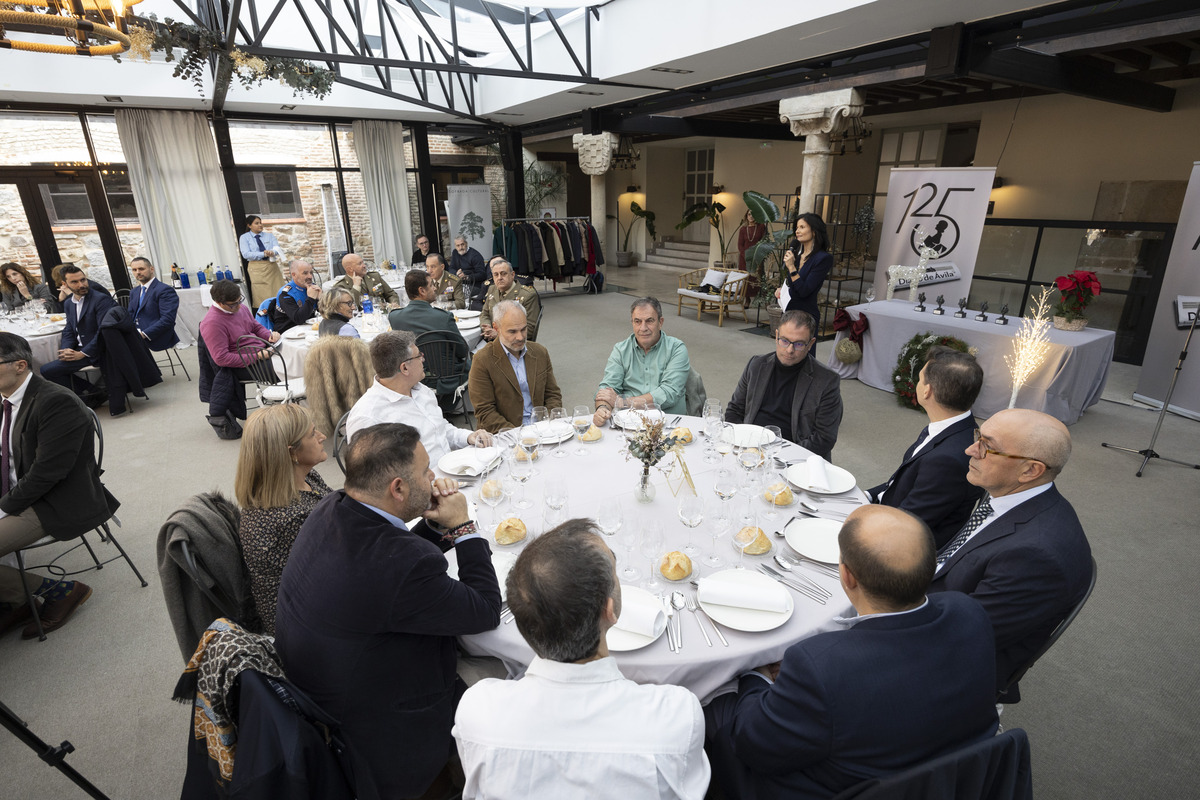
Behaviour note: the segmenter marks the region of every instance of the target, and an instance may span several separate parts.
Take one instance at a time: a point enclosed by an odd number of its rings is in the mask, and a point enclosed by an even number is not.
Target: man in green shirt
[[[681,340],[662,333],[664,321],[660,303],[655,297],[644,297],[634,301],[631,307],[632,335],[616,344],[609,357],[596,399],[595,425],[600,426],[610,419],[619,399],[627,404],[639,401],[656,403],[665,414],[686,414],[685,388],[690,371],[690,361],[686,347]]]
[[[377,272],[368,272],[362,257],[354,253],[347,253],[342,260],[342,265],[345,275],[337,279],[331,287],[345,288],[352,293],[357,306],[361,308],[363,295],[369,296],[375,302],[382,301],[392,305],[398,304],[399,300],[395,290],[391,288]]]

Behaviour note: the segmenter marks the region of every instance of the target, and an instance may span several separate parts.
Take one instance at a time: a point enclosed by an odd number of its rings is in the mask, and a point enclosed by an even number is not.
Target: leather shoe
[[[40,615],[42,630],[46,633],[52,632],[63,626],[70,617],[92,594],[92,588],[79,581],[75,581],[75,585],[65,596],[57,600],[44,603]],[[38,630],[36,622],[30,622],[23,630],[22,639],[31,639],[38,636]]]
[[[29,607],[27,603],[22,602],[18,605],[14,605],[10,610],[0,615],[0,636],[6,635],[9,631],[32,621],[33,617]]]

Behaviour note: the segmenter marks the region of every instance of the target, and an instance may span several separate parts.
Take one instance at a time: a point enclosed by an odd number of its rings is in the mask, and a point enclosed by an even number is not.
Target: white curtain
[[[193,112],[118,108],[116,112],[117,129],[129,168],[128,173],[147,248],[160,276],[169,279],[170,264],[177,263],[183,269],[194,272],[209,263],[228,267],[240,274],[240,256],[216,149],[207,120],[203,114]]]
[[[354,144],[360,166],[371,226],[374,260],[379,265],[389,258],[399,262],[407,258],[413,247],[409,209],[409,201],[402,126],[399,122],[357,120],[353,122]]]

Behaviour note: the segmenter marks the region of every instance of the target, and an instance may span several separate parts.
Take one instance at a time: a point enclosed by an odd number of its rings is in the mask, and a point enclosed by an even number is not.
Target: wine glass
[[[866,288],[865,299],[868,305],[875,299],[875,288],[873,283]]]
[[[619,574],[623,582],[631,583],[641,578],[641,573],[635,563],[635,553],[638,543],[638,530],[633,524],[618,528],[618,540],[625,552],[624,566]]]
[[[780,427],[775,425],[768,425],[763,427],[767,434],[768,439],[763,446],[764,451],[771,453],[776,452],[782,445],[783,441]]]
[[[763,488],[763,495],[769,505],[767,510],[763,512],[763,516],[773,524],[777,521],[780,515],[779,507],[776,503],[777,497],[787,489],[785,474],[787,463],[777,458],[772,458],[764,467],[762,484]]]
[[[715,450],[719,456],[724,456],[730,454],[734,448],[735,430],[733,424],[721,422],[716,431],[716,435],[714,445]]]
[[[586,456],[588,453],[583,441],[582,437],[589,431],[592,424],[592,413],[590,407],[586,405],[578,405],[573,408],[573,414],[571,422],[575,432],[578,444],[575,455],[580,456]]]
[[[556,510],[561,510],[566,506],[569,496],[568,488],[566,479],[560,475],[555,475],[547,478],[543,496],[544,501],[549,508]]]
[[[728,501],[735,496],[737,489],[737,479],[733,471],[727,467],[717,470],[714,486],[714,493],[721,499],[716,518],[718,523],[728,527],[733,521],[728,509]]]
[[[683,525],[690,529],[695,529],[703,522],[704,516],[703,500],[697,495],[682,491],[677,504],[677,514]],[[690,535],[682,550],[690,557],[696,556],[699,552],[699,548],[694,542]]]
[[[568,454],[561,444],[563,431],[567,430],[572,427],[568,420],[566,408],[557,407],[550,410],[549,425],[550,433],[553,449],[553,458],[565,458]]]
[[[739,560],[736,569],[744,569],[744,558],[745,550],[756,540],[758,531],[757,521],[754,515],[751,515],[751,521],[735,532],[733,541],[739,550]]]
[[[517,442],[526,455],[530,466],[530,476],[540,474],[533,464],[539,454],[541,443],[541,429],[534,425],[525,425],[519,430]]]
[[[705,436],[706,440],[705,453],[703,459],[704,463],[713,464],[718,463],[720,459],[715,449],[716,440],[721,434],[721,429],[724,424],[719,401],[706,401],[704,410]],[[709,405],[715,402],[717,405]]]
[[[645,589],[653,594],[665,588],[663,582],[659,580],[659,571],[658,566],[665,549],[665,536],[661,525],[652,521],[648,521],[644,525],[640,542],[640,551],[642,556],[649,561],[649,577],[644,585]]]
[[[525,485],[533,475],[532,459],[521,460],[514,452],[509,451],[508,462],[510,476],[518,483],[520,488],[517,496],[513,504],[515,508],[527,509],[532,507],[533,503],[526,497]]]
[[[543,424],[549,420],[549,408],[541,406],[532,407],[530,423],[544,430],[546,426]]]
[[[720,510],[724,503],[719,500],[709,497],[706,503],[713,543],[713,549],[703,560],[708,566],[716,568],[725,565],[725,559],[719,554],[718,545],[718,539],[727,533],[730,526],[730,521],[727,517],[722,520]]]
[[[602,501],[597,516],[597,524],[603,534],[610,537],[615,536],[622,528],[624,524],[624,516],[622,506],[618,499],[607,499]]]

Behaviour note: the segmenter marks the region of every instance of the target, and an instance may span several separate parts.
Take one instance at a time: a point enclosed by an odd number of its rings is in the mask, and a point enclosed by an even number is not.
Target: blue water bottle
[[[180,270],[179,275],[181,286],[184,290],[190,288],[190,282],[189,275],[184,270]]]
[[[204,270],[198,270],[196,274],[197,282],[197,286],[204,285],[207,283],[206,278]]]
[[[364,295],[362,301],[362,308],[364,316],[373,314],[373,304],[369,296]]]

